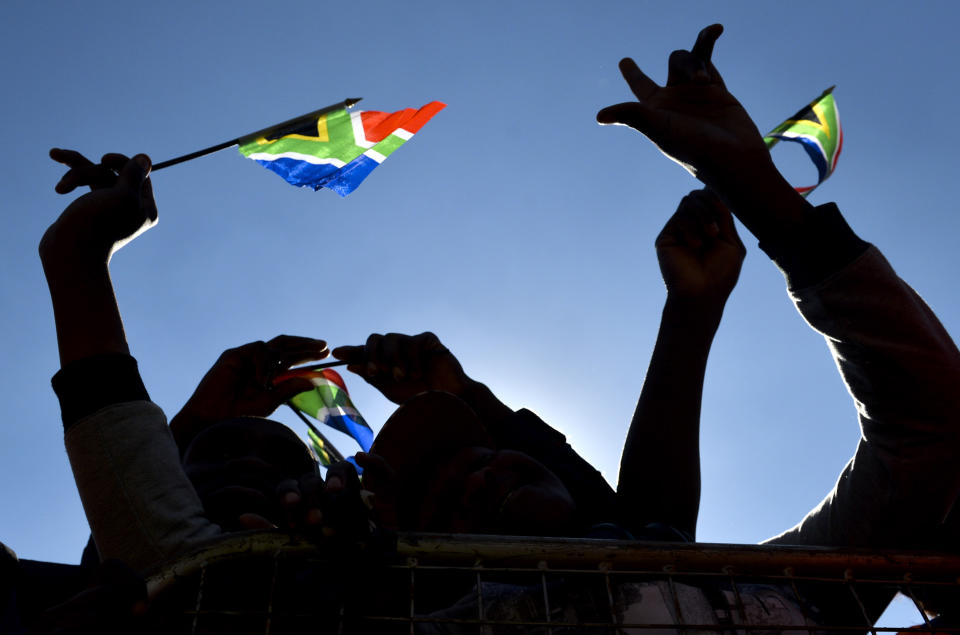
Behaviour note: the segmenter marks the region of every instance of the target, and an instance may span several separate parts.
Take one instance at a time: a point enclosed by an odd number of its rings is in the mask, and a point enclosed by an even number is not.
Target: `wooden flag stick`
[[[293,403],[288,401],[287,405],[316,436],[323,442],[324,446],[334,461],[343,461],[344,458],[335,447],[320,431]]]
[[[203,156],[261,137],[265,137],[270,135],[279,136],[290,133],[311,119],[341,108],[348,108],[359,102],[363,98],[348,98],[343,101],[332,105],[294,118],[216,145],[152,165],[152,171],[158,170]]]

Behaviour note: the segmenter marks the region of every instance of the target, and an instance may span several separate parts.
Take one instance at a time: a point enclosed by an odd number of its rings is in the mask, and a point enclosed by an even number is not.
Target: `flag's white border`
[[[332,165],[337,168],[342,168],[347,163],[337,158],[324,158],[290,151],[277,154],[262,152],[252,153],[246,157],[254,160],[265,161],[271,161],[282,158],[290,158],[306,162],[317,165]]]

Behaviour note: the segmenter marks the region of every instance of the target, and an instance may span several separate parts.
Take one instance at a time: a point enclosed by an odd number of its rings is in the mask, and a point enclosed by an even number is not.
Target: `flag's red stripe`
[[[301,378],[309,380],[319,379],[328,381],[333,383],[346,392],[348,392],[341,376],[335,371],[331,369],[309,370],[303,370],[293,369],[280,374],[274,379],[274,384],[293,378]]]
[[[418,110],[408,108],[392,113],[386,113],[374,111],[364,111],[360,113],[366,139],[371,142],[378,143],[400,127],[411,133],[415,133],[438,112],[444,108],[446,104],[434,100]]]
[[[337,372],[332,369],[323,369],[319,372],[321,372],[322,377],[337,385],[338,387],[348,393],[345,384],[341,376]]]
[[[388,136],[395,130],[400,127],[416,113],[413,109],[410,108],[392,113],[371,112],[365,111],[361,113],[365,136],[367,140],[375,143],[381,141]]]
[[[441,110],[446,107],[445,103],[437,101],[433,101],[419,109],[410,120],[404,123],[403,128],[411,133],[415,133],[436,114]]]

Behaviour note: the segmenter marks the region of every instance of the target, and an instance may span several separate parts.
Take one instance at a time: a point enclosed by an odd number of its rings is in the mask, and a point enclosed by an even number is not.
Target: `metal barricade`
[[[649,633],[898,632],[917,626],[916,632],[960,632],[960,628],[931,624],[921,609],[923,598],[936,595],[943,606],[954,593],[960,598],[960,557],[945,554],[842,551],[832,549],[710,544],[651,543],[603,540],[421,534],[401,534],[386,551],[336,543],[318,544],[276,531],[232,535],[158,569],[147,581],[153,601],[151,619],[163,633],[195,635],[209,633],[273,635],[309,633]],[[917,610],[908,623],[877,627],[871,621],[895,592],[906,596]],[[841,610],[823,613],[824,603]]]

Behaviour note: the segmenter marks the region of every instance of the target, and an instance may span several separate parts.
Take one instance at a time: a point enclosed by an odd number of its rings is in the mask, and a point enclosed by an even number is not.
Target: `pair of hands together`
[[[170,424],[181,448],[202,428],[217,421],[242,416],[267,416],[294,396],[313,388],[311,381],[301,378],[291,378],[276,383],[276,377],[293,366],[321,360],[331,355],[325,341],[305,337],[281,335],[266,342],[258,341],[225,351],[201,381],[193,395]],[[461,395],[471,383],[458,361],[433,333],[426,332],[413,336],[395,333],[370,335],[364,345],[338,347],[332,351],[334,357],[347,363],[348,370],[362,377],[395,404],[402,404],[412,397],[428,390],[439,390]]]
[[[248,416],[265,417],[296,395],[314,387],[310,381],[298,377],[276,381],[276,377],[293,366],[326,358],[330,353],[324,341],[305,337],[282,335],[265,342],[258,341],[225,351],[203,378],[192,396],[171,422],[171,429],[182,452],[195,436],[208,426],[227,419]],[[360,375],[397,405],[426,390],[440,390],[462,395],[471,383],[459,363],[432,332],[413,336],[400,334],[371,335],[364,345],[339,347],[333,350],[334,357],[348,362],[347,369]],[[286,480],[277,489],[276,496],[289,527],[331,533],[356,535],[363,532],[367,516],[365,508],[357,503],[362,499],[359,480],[350,463],[340,463],[328,469],[326,481],[314,474],[306,474],[298,480]],[[363,488],[376,494],[371,503],[377,523],[389,530],[395,523],[392,470],[380,456],[359,452],[355,458],[364,471]],[[236,529],[269,529],[273,524],[260,516],[249,514],[239,518]]]

